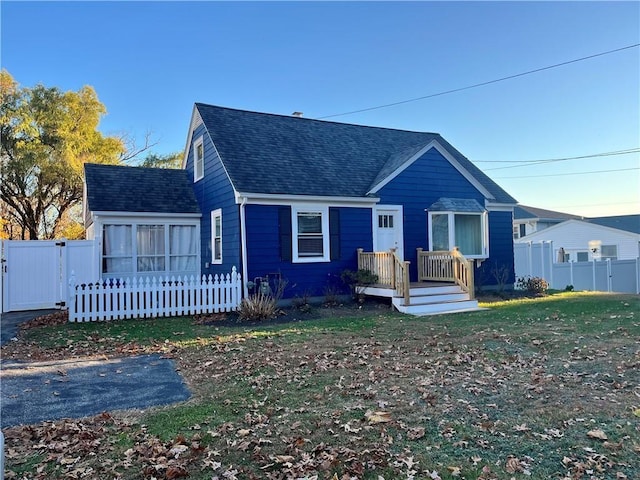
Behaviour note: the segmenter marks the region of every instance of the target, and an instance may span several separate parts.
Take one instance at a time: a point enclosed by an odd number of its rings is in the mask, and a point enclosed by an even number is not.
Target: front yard
[[[142,411],[110,412],[96,417],[5,429],[7,478],[187,478],[194,479],[303,478],[334,479],[362,478],[573,479],[640,479],[640,297],[597,294],[565,293],[542,298],[483,304],[491,309],[475,313],[416,318],[393,313],[387,309],[357,310],[346,308],[313,319],[319,308],[296,316],[304,321],[249,327],[204,323],[187,318],[46,326],[24,331],[20,340],[2,348],[2,358],[42,359],[86,355],[125,355],[159,351],[175,359],[194,397],[185,403]]]

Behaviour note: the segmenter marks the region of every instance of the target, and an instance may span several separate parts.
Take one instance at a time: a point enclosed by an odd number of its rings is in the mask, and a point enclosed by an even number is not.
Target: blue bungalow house
[[[360,286],[361,293],[390,297],[399,311],[420,314],[477,309],[473,287],[506,286],[514,284],[513,213],[516,201],[438,134],[372,127],[239,110],[195,103],[188,133],[182,171],[87,164],[85,168],[85,223],[88,238],[96,240],[95,256],[103,279],[126,276],[228,274],[234,266],[244,278],[244,295],[276,288],[276,283],[287,282],[284,298],[299,296],[323,297],[327,292],[348,291],[340,276],[346,270],[368,270],[376,275],[376,283]]]
[[[257,288],[273,287],[273,281],[286,280],[285,298],[297,295],[323,296],[326,289],[345,288],[339,277],[344,270],[368,269],[378,276],[378,284],[365,286],[365,293],[391,296],[398,310],[419,313],[477,308],[473,295],[474,285],[513,284],[513,211],[516,201],[438,134],[357,125],[247,111],[195,103],[184,153],[183,167],[193,184],[193,191],[202,215],[200,224],[201,240],[199,252],[202,273],[228,273],[235,265],[245,279],[244,295]]]

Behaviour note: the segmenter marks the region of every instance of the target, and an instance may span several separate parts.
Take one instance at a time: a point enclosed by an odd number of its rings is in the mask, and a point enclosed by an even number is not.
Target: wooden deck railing
[[[410,292],[409,269],[410,262],[401,260],[395,252],[395,249],[385,252],[365,252],[362,248],[358,248],[358,270],[367,270],[378,277],[378,284],[390,287],[395,290],[397,295],[402,296],[407,304],[409,303]]]
[[[474,273],[472,261],[465,258],[456,246],[452,251],[423,251],[421,247],[417,249],[418,273],[418,281],[430,281],[453,282],[460,286],[473,300],[474,296]]]

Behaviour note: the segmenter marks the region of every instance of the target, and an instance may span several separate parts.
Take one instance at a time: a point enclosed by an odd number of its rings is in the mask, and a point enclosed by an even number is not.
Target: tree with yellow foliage
[[[87,162],[95,163],[118,164],[127,158],[127,149],[122,138],[103,136],[97,129],[101,118],[106,112],[105,106],[100,102],[93,88],[86,86],[77,91],[63,92],[57,88],[50,88],[40,85],[30,88],[21,88],[8,72],[4,70],[0,72],[0,194],[2,217],[7,232],[6,223],[15,228],[10,237],[26,239],[46,239],[59,237],[61,228],[69,227],[65,220],[72,209],[81,203],[83,190],[83,164]]]

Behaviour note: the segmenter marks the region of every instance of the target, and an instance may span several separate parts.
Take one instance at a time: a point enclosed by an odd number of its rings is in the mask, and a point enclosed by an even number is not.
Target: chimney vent
[[[303,116],[303,112],[296,111],[292,113],[292,116],[300,118]]]

